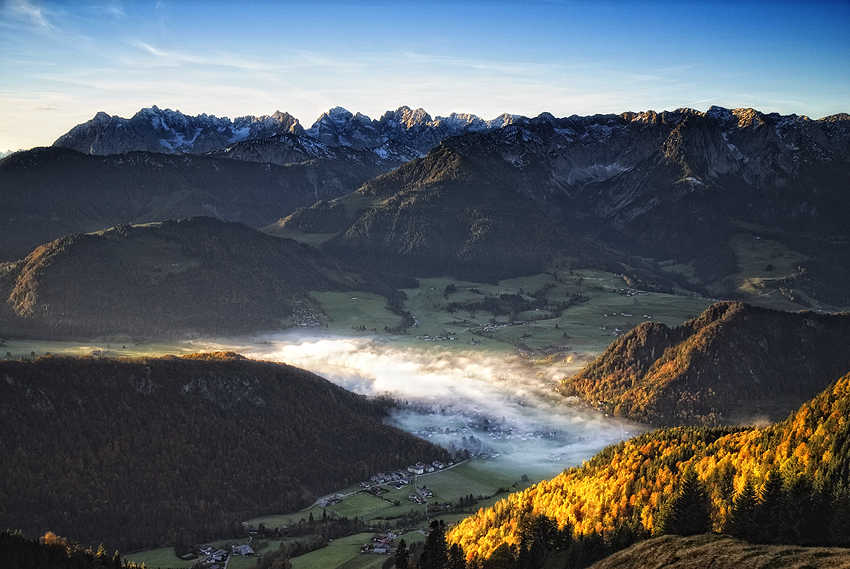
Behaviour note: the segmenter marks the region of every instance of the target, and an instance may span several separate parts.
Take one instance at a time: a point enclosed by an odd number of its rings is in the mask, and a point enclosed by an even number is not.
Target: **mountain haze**
[[[500,180],[498,173],[471,167],[464,156],[442,144],[423,159],[410,162],[393,172],[369,182],[350,197],[300,210],[266,231],[286,235],[288,230],[334,234],[322,244],[323,251],[337,258],[350,260],[359,266],[417,276],[451,275],[464,279],[487,281],[541,272],[550,266],[593,257],[606,258],[605,254],[595,246],[574,237],[552,222],[528,199]]]
[[[397,167],[407,157],[389,155],[383,158],[371,152],[332,148],[302,136],[282,135],[276,138],[230,146],[217,157],[139,152],[108,156],[91,156],[60,148],[41,148],[18,153],[0,161],[0,192],[4,205],[4,214],[0,219],[0,262],[19,260],[39,245],[71,233],[96,231],[121,224],[145,223],[199,215],[213,216],[226,221],[238,221],[254,227],[263,227],[303,206],[349,193],[370,179]],[[241,160],[227,159],[238,154]]]

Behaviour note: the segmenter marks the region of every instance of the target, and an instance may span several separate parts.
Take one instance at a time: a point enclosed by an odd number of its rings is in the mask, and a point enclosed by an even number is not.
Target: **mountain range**
[[[486,132],[512,123],[518,117],[504,114],[488,122],[474,115],[453,113],[447,117],[433,118],[421,108],[415,110],[403,106],[374,120],[360,113],[353,114],[342,107],[336,107],[321,115],[306,131],[295,117],[280,111],[259,117],[247,116],[234,119],[203,114],[192,117],[170,109],[159,109],[156,105],[141,110],[129,119],[100,112],[92,119],[75,127],[56,141],[53,146],[72,149],[88,154],[107,155],[138,151],[165,153],[204,153],[219,150],[232,144],[289,134],[300,137],[305,136],[330,147],[348,147],[357,150],[378,148],[390,141],[408,147],[418,153],[427,152],[445,138],[471,132]]]
[[[532,233],[541,225],[522,213],[533,209],[535,218],[561,231],[544,230],[554,238],[549,248],[561,249],[560,232],[656,263],[658,269],[681,275],[693,285],[717,296],[753,298],[774,292],[801,306],[844,306],[850,303],[850,290],[846,286],[850,256],[850,192],[850,115],[838,115],[816,121],[794,116],[766,115],[753,110],[710,109],[706,114],[684,108],[675,112],[611,115],[557,119],[549,115],[522,120],[486,134],[472,133],[447,139],[423,158],[368,183],[354,195],[337,199],[349,213],[340,217],[333,201],[319,211],[298,212],[267,230],[284,234],[287,227],[305,232],[304,217],[328,239],[324,250],[352,252],[400,265],[422,264],[408,257],[422,247],[434,250],[430,243],[410,247],[395,235],[391,240],[396,252],[387,251],[387,223],[409,235],[402,227],[414,225],[419,233],[450,234],[467,231],[478,220],[510,240],[523,240],[522,231]],[[454,222],[432,213],[456,199],[461,191],[481,203],[477,214],[469,210]],[[481,196],[503,203],[521,220],[514,225],[506,212],[498,213]],[[530,259],[526,274],[539,266],[535,249],[525,249]],[[506,205],[521,199],[526,200],[523,206]]]
[[[351,273],[394,275],[394,279],[445,275],[481,282],[532,274],[559,267],[594,267],[623,275],[629,287],[680,290],[789,308],[833,309],[850,305],[850,237],[850,115],[836,115],[819,120],[740,109],[683,110],[560,118],[545,114],[532,119],[505,116],[489,123],[465,114],[432,120],[424,111],[402,108],[375,121],[336,108],[305,131],[288,115],[230,120],[147,108],[128,121],[101,115],[61,137],[58,146],[80,139],[86,152],[140,149],[98,157],[63,148],[32,149],[0,160],[0,189],[6,214],[0,220],[0,262],[16,262],[63,235],[200,215],[238,222],[318,247],[329,263],[343,263]],[[171,153],[178,147],[175,136],[203,155],[151,153],[151,140],[170,140]],[[24,262],[3,267],[5,289],[11,293]],[[253,237],[233,249],[235,258],[255,259]],[[31,285],[45,271],[26,272]],[[15,301],[6,301],[6,314],[19,310]],[[143,259],[156,253],[138,250]]]

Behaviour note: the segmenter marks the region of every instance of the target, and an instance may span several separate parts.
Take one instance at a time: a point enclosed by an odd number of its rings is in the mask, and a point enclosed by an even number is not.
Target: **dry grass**
[[[593,565],[590,569],[727,569],[835,569],[850,568],[850,549],[777,545],[754,545],[724,536],[709,534],[691,537],[664,536],[639,543],[626,550],[614,554]]]

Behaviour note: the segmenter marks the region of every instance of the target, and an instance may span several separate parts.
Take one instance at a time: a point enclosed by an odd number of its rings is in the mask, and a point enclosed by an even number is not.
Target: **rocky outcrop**
[[[91,120],[75,127],[56,141],[53,146],[72,149],[89,154],[103,155],[118,154],[134,151],[158,152],[167,154],[180,153],[204,153],[219,149],[238,141],[262,138],[286,133],[303,134],[304,130],[296,119],[287,113],[278,111],[271,115],[240,117],[234,120],[203,114],[193,117],[168,109],[162,110],[155,106],[141,110],[129,119],[100,112]]]

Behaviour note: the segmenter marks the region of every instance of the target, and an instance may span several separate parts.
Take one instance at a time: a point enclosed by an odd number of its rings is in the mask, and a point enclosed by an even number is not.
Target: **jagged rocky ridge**
[[[55,141],[54,146],[73,149],[88,154],[106,155],[137,151],[169,153],[203,153],[221,150],[239,142],[263,140],[287,134],[299,137],[305,136],[327,146],[352,148],[356,150],[375,149],[380,156],[383,146],[389,142],[408,148],[407,152],[423,153],[437,145],[441,139],[465,133],[489,131],[511,123],[515,117],[505,114],[487,122],[473,115],[453,113],[448,117],[431,118],[423,109],[413,110],[405,106],[387,112],[377,121],[359,113],[355,115],[338,106],[320,116],[306,132],[297,119],[284,112],[277,111],[271,115],[240,117],[234,120],[204,114],[192,117],[175,110],[153,107],[140,110],[130,120],[100,112],[91,120],[77,126]]]

